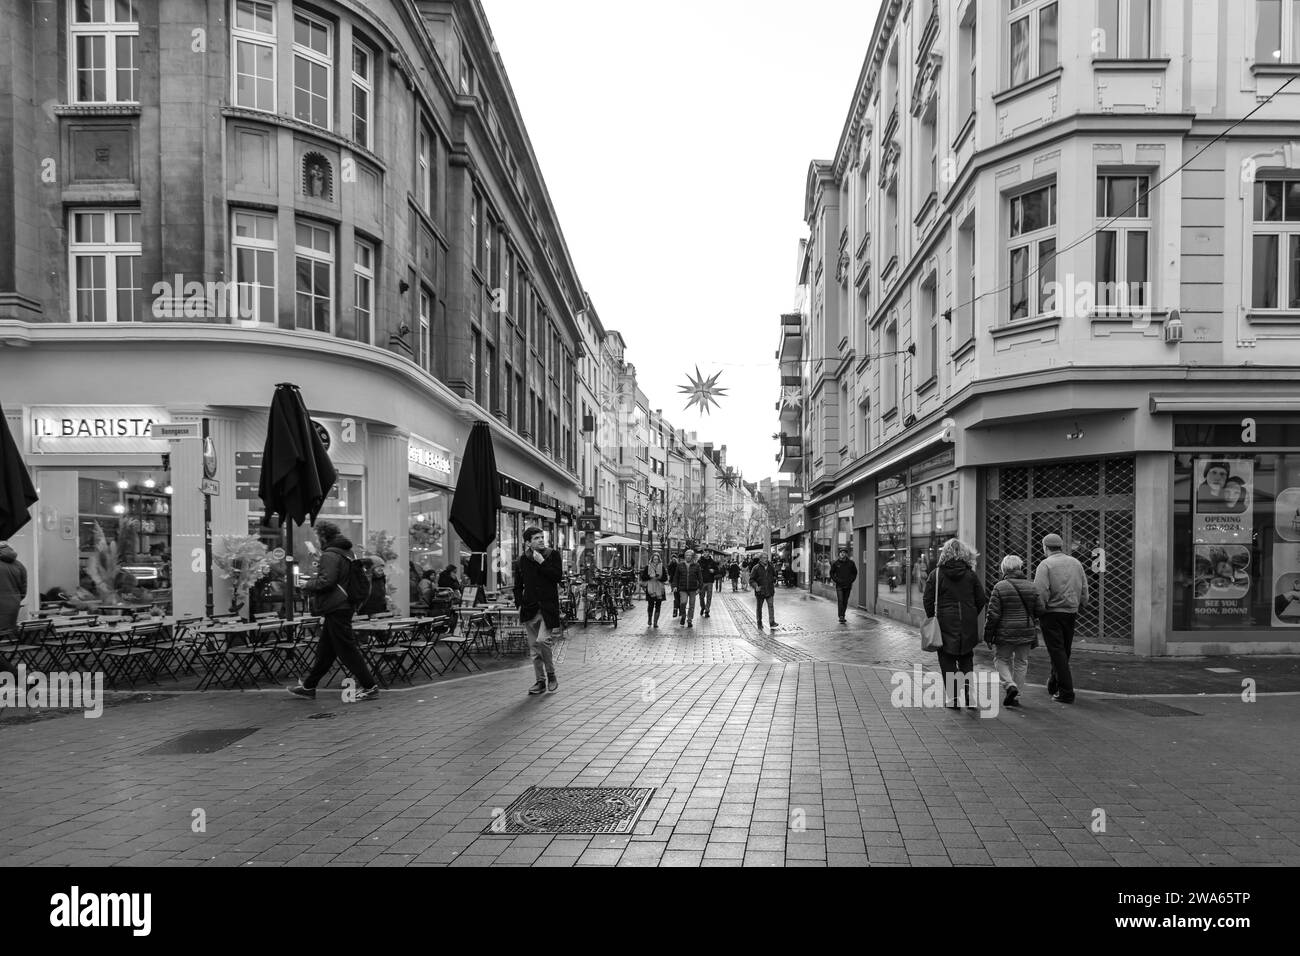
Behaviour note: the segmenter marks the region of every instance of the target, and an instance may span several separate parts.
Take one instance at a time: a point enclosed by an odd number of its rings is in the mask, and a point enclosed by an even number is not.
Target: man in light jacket
[[[1034,581],[1046,608],[1040,620],[1045,645],[1050,656],[1052,669],[1047,688],[1053,700],[1062,703],[1074,703],[1075,695],[1069,663],[1077,613],[1090,602],[1089,586],[1082,564],[1072,556],[1063,553],[1063,540],[1058,534],[1050,533],[1041,540],[1045,557],[1037,566]]]

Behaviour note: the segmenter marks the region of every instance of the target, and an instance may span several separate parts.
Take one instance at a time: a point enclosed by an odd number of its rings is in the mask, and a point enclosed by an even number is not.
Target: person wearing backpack
[[[315,527],[322,553],[315,574],[304,583],[304,589],[311,595],[311,612],[322,617],[322,626],[313,667],[308,675],[288,692],[300,697],[314,700],[317,686],[339,658],[359,688],[354,700],[371,700],[378,697],[379,689],[358,647],[352,625],[354,610],[363,604],[369,594],[370,584],[367,570],[352,552],[352,543],[333,522],[321,521]]]
[[[1003,558],[1000,567],[1003,577],[993,588],[988,599],[984,640],[995,651],[995,668],[1006,686],[1004,706],[1018,707],[1020,691],[1026,685],[1029,651],[1038,644],[1038,620],[1046,608],[1035,584],[1027,579],[1022,558],[1013,554]]]

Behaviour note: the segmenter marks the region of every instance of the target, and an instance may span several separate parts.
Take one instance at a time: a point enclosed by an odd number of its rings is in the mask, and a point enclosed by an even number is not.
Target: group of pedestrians
[[[1001,577],[988,595],[973,568],[977,555],[967,543],[954,538],[943,545],[936,567],[924,586],[925,615],[937,618],[943,642],[937,653],[947,692],[945,705],[960,709],[959,688],[969,709],[977,709],[972,685],[973,653],[980,640],[979,613],[987,608],[982,639],[994,650],[995,666],[1005,690],[1003,706],[1018,707],[1027,678],[1029,652],[1042,638],[1052,663],[1047,690],[1054,702],[1074,703],[1075,693],[1069,663],[1077,614],[1090,603],[1090,590],[1081,562],[1064,552],[1061,536],[1049,533],[1042,540],[1044,558],[1038,563],[1033,581],[1028,581],[1021,556],[1005,555],[1000,564]]]

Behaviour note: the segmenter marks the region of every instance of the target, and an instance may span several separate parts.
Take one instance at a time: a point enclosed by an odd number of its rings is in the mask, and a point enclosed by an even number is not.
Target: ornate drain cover
[[[1156,717],[1168,717],[1201,716],[1201,713],[1150,700],[1140,699],[1112,700],[1119,707],[1149,716]]]
[[[481,832],[485,834],[573,834],[630,833],[654,792],[654,788],[530,787],[487,827]]]

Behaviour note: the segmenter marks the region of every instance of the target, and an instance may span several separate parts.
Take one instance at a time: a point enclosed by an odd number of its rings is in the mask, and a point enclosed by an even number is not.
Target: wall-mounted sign
[[[581,533],[594,532],[599,532],[601,529],[601,519],[597,516],[579,516],[577,519],[577,531]]]
[[[155,423],[151,433],[153,438],[166,439],[170,443],[178,443],[183,439],[195,439],[200,437],[198,422],[185,422],[183,423]]]
[[[207,496],[216,496],[220,494],[220,485],[218,481],[214,479],[205,478],[201,480],[200,491]]]
[[[165,408],[154,406],[29,406],[28,411],[28,451],[37,454],[93,454],[168,453],[169,444],[152,433],[155,424],[171,424],[170,414]]]
[[[259,490],[263,452],[240,451],[235,453],[236,475],[236,498],[242,500],[259,500]]]
[[[414,435],[409,437],[408,452],[409,473],[442,482],[450,478],[452,471],[452,455],[447,449]]]

